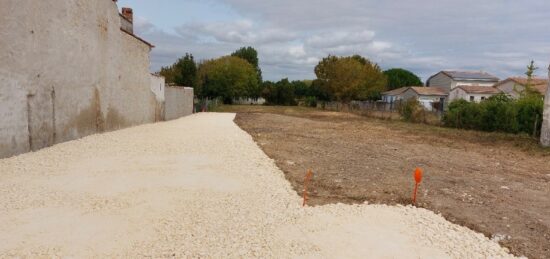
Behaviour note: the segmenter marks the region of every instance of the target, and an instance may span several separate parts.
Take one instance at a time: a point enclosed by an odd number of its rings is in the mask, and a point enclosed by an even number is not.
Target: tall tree
[[[178,60],[177,62],[170,66],[161,68],[160,74],[165,77],[167,83],[175,84],[181,86],[195,87],[197,80],[197,66],[195,62],[192,54],[186,53],[186,55]]]
[[[199,65],[198,74],[198,81],[196,89],[196,94],[200,97],[206,97],[213,98],[222,97],[225,103],[230,103],[237,98],[255,98],[259,97],[261,91],[256,72],[253,66],[245,60],[237,57],[230,56],[227,56],[216,59],[206,61]]]
[[[531,60],[530,64],[527,67],[527,72],[526,70],[525,74],[527,77],[527,83],[526,83],[524,91],[523,90],[522,95],[527,96],[540,96],[540,94],[537,90],[533,88],[532,80],[534,76],[535,71],[540,68],[535,66],[534,61],[535,60]]]
[[[243,47],[232,53],[231,56],[233,56],[241,58],[249,62],[255,68],[257,72],[258,80],[261,84],[262,80],[262,72],[260,68],[259,67],[259,62],[258,53],[254,48],[249,46],[250,47]]]
[[[401,87],[412,86],[423,86],[421,79],[416,75],[410,71],[400,68],[395,68],[384,71],[384,73],[387,77],[387,90],[391,90],[396,89]]]
[[[349,57],[338,57],[330,55],[320,61],[315,68],[315,73],[319,81],[317,82],[322,88],[326,89],[329,94],[333,99],[344,102],[349,102],[353,100],[363,100],[375,98],[383,91],[386,85],[386,78],[377,64],[374,64],[367,59],[357,55]]]

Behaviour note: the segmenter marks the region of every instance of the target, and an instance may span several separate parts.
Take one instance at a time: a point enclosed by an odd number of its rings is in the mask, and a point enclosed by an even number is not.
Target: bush
[[[534,96],[523,97],[518,100],[513,100],[502,94],[491,97],[487,100],[480,103],[471,103],[464,100],[458,100],[453,102],[448,106],[448,110],[443,118],[443,124],[448,127],[487,131],[491,132],[495,131],[511,133],[516,133],[539,134],[542,122],[543,102],[542,98]]]
[[[412,122],[425,122],[426,116],[425,112],[426,112],[420,103],[416,98],[410,98],[402,103],[398,108],[400,114],[405,121]]]
[[[314,96],[308,96],[307,98],[306,96],[305,102],[305,106],[310,107],[317,107],[317,98]]]

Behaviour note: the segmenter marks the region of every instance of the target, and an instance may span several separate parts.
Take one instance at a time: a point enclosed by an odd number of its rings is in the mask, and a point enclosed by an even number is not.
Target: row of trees
[[[160,74],[165,77],[168,84],[194,87],[196,95],[201,98],[222,98],[225,103],[231,103],[234,99],[243,98],[250,98],[255,99],[261,97],[265,98],[269,104],[286,105],[295,105],[298,99],[308,100],[310,105],[319,100],[349,102],[353,100],[379,100],[381,92],[404,86],[417,85],[422,85],[420,79],[411,72],[401,69],[392,69],[384,71],[375,63],[359,55],[340,57],[330,55],[322,59],[315,68],[315,72],[317,79],[309,81],[290,81],[286,78],[276,82],[267,81],[263,82],[257,51],[251,47],[244,47],[227,56],[196,63],[192,54],[187,54],[171,66],[161,68]]]
[[[214,59],[204,61],[198,64],[195,62],[192,54],[187,54],[171,66],[161,68],[160,74],[165,77],[167,83],[176,85],[194,87],[196,95],[200,98],[222,98],[225,103],[231,103],[234,99],[241,98],[259,98],[262,93],[262,73],[259,67],[258,53],[253,47],[243,47],[230,55]]]

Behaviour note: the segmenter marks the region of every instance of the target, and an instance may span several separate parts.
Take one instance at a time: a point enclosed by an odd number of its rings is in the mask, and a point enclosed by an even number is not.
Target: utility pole
[[[549,65],[548,70],[549,85],[545,95],[544,106],[543,119],[540,142],[542,146],[546,147],[550,147],[550,91],[550,67]]]

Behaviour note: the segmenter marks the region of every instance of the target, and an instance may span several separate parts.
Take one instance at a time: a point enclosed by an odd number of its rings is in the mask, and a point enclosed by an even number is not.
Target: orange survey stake
[[[313,176],[313,173],[311,169],[310,168],[306,174],[304,181],[303,198],[303,206],[305,206],[308,198],[307,197],[307,188],[310,181]]]
[[[423,173],[421,169],[420,168],[416,168],[415,173],[414,171],[415,187],[413,195],[413,204],[417,205],[416,204],[416,201],[418,186],[421,183],[422,179],[422,175]]]

